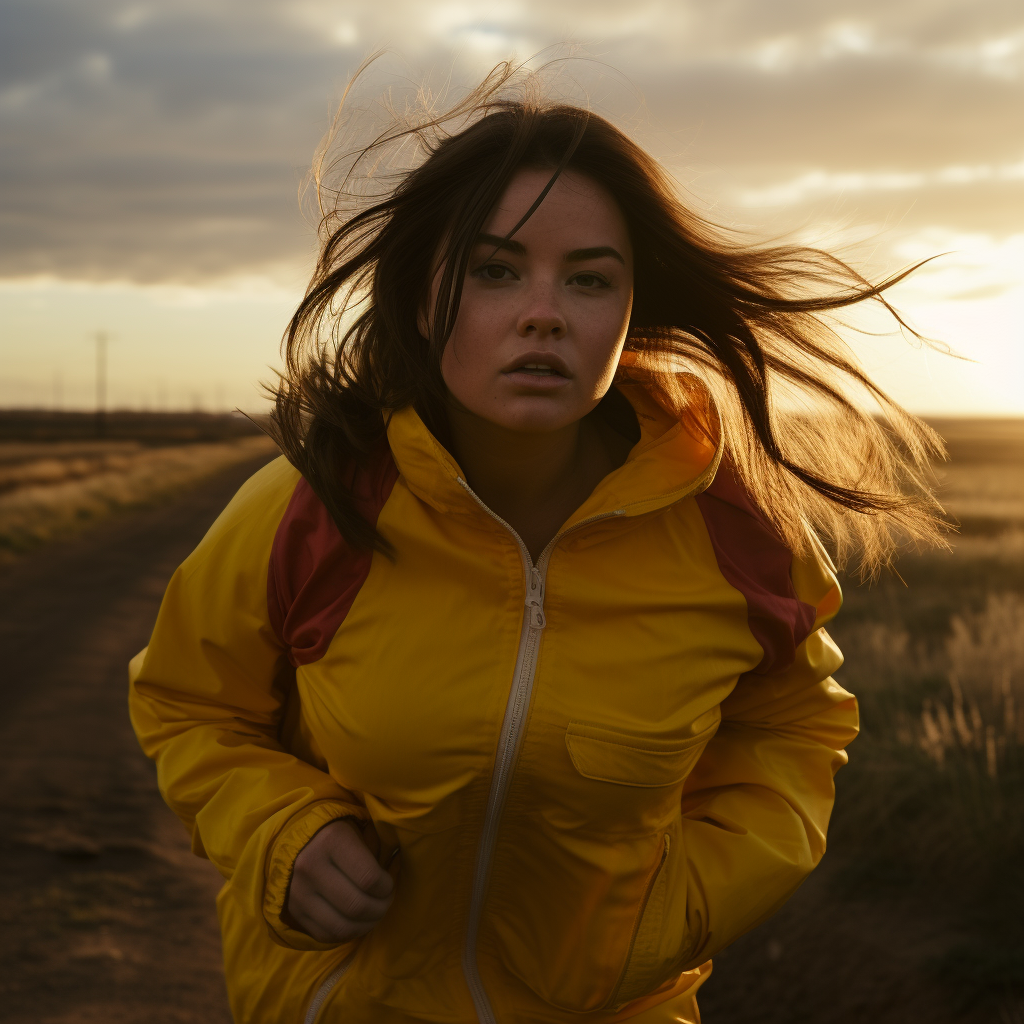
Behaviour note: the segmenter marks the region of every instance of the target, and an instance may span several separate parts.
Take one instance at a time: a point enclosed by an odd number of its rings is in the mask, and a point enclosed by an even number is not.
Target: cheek
[[[614,374],[622,347],[627,335],[631,303],[626,303],[624,307],[620,305],[613,309],[594,310],[592,315],[580,317],[578,334],[586,352],[586,364],[594,380],[604,384]]]
[[[464,394],[472,388],[474,368],[470,346],[460,343],[459,339],[454,335],[449,341],[441,357],[441,370],[443,379],[450,392],[460,401],[464,401]]]
[[[498,351],[502,334],[494,309],[485,309],[471,301],[462,303],[452,335],[442,355],[441,364],[442,376],[455,397],[463,401],[473,393],[478,391],[483,382],[493,376],[496,361],[500,361]]]

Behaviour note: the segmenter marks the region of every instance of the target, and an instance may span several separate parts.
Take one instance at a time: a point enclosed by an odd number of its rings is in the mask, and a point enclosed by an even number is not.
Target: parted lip
[[[531,364],[540,364],[548,366],[561,376],[568,378],[572,375],[563,359],[551,352],[532,351],[523,354],[510,363],[503,367],[502,372],[507,374],[515,372]]]

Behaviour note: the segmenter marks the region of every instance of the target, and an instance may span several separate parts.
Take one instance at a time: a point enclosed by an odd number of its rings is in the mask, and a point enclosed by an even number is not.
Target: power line
[[[96,368],[95,381],[96,403],[96,430],[97,436],[102,437],[106,432],[106,414],[107,392],[108,362],[108,344],[109,336],[106,331],[97,331],[94,335],[96,347]]]

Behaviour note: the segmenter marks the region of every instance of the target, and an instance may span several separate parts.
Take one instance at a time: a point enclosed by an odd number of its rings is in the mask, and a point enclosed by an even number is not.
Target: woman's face
[[[520,432],[552,432],[578,421],[593,409],[610,387],[627,333],[633,295],[633,255],[625,219],[611,195],[591,179],[570,171],[561,175],[536,211],[505,245],[500,241],[519,221],[550,179],[551,170],[519,170],[492,212],[472,253],[454,331],[441,360],[442,375],[454,399],[470,412],[494,424]]]

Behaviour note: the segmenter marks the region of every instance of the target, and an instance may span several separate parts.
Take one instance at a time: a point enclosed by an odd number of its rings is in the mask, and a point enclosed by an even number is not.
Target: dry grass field
[[[116,511],[157,501],[184,487],[238,463],[249,461],[276,448],[263,434],[210,442],[148,446],[134,440],[0,441],[0,560],[8,560],[46,541],[68,535]]]
[[[947,421],[934,424],[948,441],[950,462],[937,468],[941,500],[960,531],[950,536],[952,551],[907,554],[873,586],[844,580],[845,605],[831,632],[847,658],[838,678],[861,700],[862,734],[850,749],[850,763],[837,775],[837,799],[825,862],[781,913],[719,957],[701,1005],[705,1022],[813,1024],[820,1022],[1023,1024],[1024,1015],[1024,421]]]

